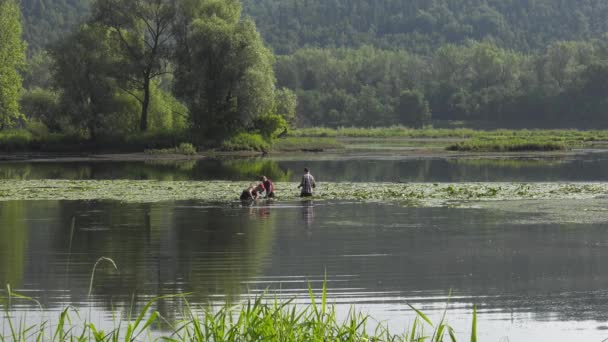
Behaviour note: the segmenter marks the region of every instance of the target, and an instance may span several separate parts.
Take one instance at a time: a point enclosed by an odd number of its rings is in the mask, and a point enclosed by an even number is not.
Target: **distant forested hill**
[[[21,0],[22,9],[24,20],[24,37],[28,43],[30,50],[35,51],[60,37],[83,19],[88,13],[91,0]]]
[[[546,47],[549,43],[559,40],[585,40],[601,35],[608,30],[608,1],[602,0],[243,0],[244,13],[253,17],[267,42],[280,54],[288,54],[304,46],[331,47],[373,45],[383,48],[401,47],[417,53],[427,53],[436,47],[448,42],[458,43],[470,39],[479,40],[490,38],[499,46],[524,51]],[[25,36],[30,45],[35,49],[55,39],[87,15],[91,0],[21,0],[25,21]]]
[[[302,46],[335,47],[370,44],[383,48],[398,47],[425,54],[444,43],[459,43],[468,39],[481,40],[489,37],[502,47],[525,51],[545,47],[555,40],[584,40],[598,36],[608,30],[608,1],[602,0],[244,0],[245,11],[253,17],[266,40],[281,54],[291,53]]]

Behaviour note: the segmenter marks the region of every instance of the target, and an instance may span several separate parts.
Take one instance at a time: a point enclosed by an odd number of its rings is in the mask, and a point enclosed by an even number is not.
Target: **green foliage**
[[[279,114],[285,119],[287,123],[293,124],[295,120],[297,106],[298,102],[297,95],[291,90],[287,88],[280,88],[275,91],[275,107],[276,105],[275,113]]]
[[[59,40],[69,35],[70,31],[77,27],[88,14],[90,10],[91,0],[21,0],[21,6],[23,10],[24,20],[24,38],[28,43],[31,51],[33,52],[42,50],[50,44],[55,43]]]
[[[268,142],[259,134],[244,133],[240,133],[222,142],[221,149],[225,151],[268,151],[270,146]]]
[[[180,143],[178,147],[163,149],[153,149],[145,150],[145,154],[158,155],[174,154],[189,155],[197,155],[197,150],[193,145],[189,143]]]
[[[399,97],[398,104],[396,108],[396,115],[399,121],[406,126],[421,127],[426,123],[430,121],[431,115],[428,102],[426,100],[423,93],[417,90],[406,90],[401,93]]]
[[[434,120],[455,120],[487,124],[491,127],[574,127],[585,128],[608,124],[608,115],[604,109],[608,92],[603,80],[607,79],[608,69],[603,67],[608,59],[608,35],[604,38],[587,42],[559,42],[533,55],[503,49],[490,42],[469,42],[464,45],[444,45],[427,58],[400,50],[382,50],[369,46],[353,49],[329,49],[309,48],[299,50],[292,55],[279,57],[276,66],[278,85],[294,89],[298,97],[297,119],[303,126],[320,126],[337,127],[344,126],[377,127],[399,124],[422,126],[432,111]]]
[[[283,116],[276,114],[264,114],[256,117],[253,121],[253,127],[267,140],[272,141],[278,134],[287,129],[288,125],[286,121]]]
[[[91,138],[95,139],[100,132],[104,130],[103,124],[106,118],[116,111],[121,106],[115,101],[116,87],[115,82],[107,75],[113,66],[114,58],[112,42],[107,37],[107,30],[103,27],[92,25],[82,27],[70,36],[53,47],[51,53],[54,60],[54,72],[53,77],[56,85],[61,91],[61,102],[62,110],[70,119],[71,123],[80,129],[86,130]]]
[[[19,95],[22,88],[22,78],[19,71],[25,64],[25,51],[26,47],[21,38],[22,27],[21,26],[21,15],[19,4],[16,0],[2,0],[0,3],[0,128],[9,128],[21,122],[24,118],[20,111],[19,102]]]
[[[384,49],[404,48],[418,53],[429,54],[438,47],[447,43],[461,44],[469,40],[491,40],[497,42],[501,47],[523,51],[539,50],[556,41],[563,40],[584,40],[598,37],[608,30],[608,25],[603,18],[608,6],[603,0],[579,0],[565,1],[543,0],[530,1],[508,0],[501,1],[451,0],[428,1],[424,0],[337,0],[333,1],[319,0],[310,0],[305,3],[288,0],[244,0],[245,12],[255,18],[265,39],[281,54],[290,54],[305,46],[338,47],[358,47],[365,44],[371,44]]]
[[[271,52],[265,48],[253,22],[247,19],[239,20],[232,12],[240,12],[240,4],[233,2],[201,1],[198,9],[192,11],[202,16],[190,18],[185,24],[186,28],[177,39],[188,44],[178,43],[175,82],[176,94],[185,102],[191,114],[193,130],[200,136],[218,140],[231,135],[244,127],[249,127],[257,116],[270,113],[274,105],[274,74],[272,70],[273,57]],[[225,13],[226,18],[214,14],[215,13]],[[213,8],[213,12],[208,13],[209,8]]]
[[[173,42],[172,27],[175,23],[176,10],[175,1],[163,0],[134,1],[130,0],[95,0],[91,22],[108,30],[108,39],[112,41],[113,51],[117,59],[112,69],[108,70],[112,77],[116,79],[117,85],[141,104],[140,125],[140,130],[145,131],[149,128],[149,113],[153,80],[167,72],[169,59],[173,52]]]
[[[61,124],[59,121],[60,110],[59,105],[59,94],[51,90],[36,87],[25,92],[22,96],[20,102],[22,110],[26,117],[31,121],[38,121],[54,131],[60,130]]]

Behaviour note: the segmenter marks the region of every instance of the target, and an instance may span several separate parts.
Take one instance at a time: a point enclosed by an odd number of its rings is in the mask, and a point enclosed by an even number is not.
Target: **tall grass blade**
[[[471,342],[477,342],[477,309],[476,305],[474,305],[473,310],[472,330],[471,333]]]
[[[102,261],[109,262],[118,272],[118,267],[117,267],[115,262],[110,258],[105,257],[101,257],[95,263],[91,274],[90,283],[88,294],[88,297],[90,297],[92,293],[94,278],[96,269],[99,264],[99,263],[104,262]]]

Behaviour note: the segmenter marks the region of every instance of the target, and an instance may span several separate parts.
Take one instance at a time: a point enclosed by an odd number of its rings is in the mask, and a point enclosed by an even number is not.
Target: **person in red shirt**
[[[265,176],[262,176],[262,182],[261,184],[265,190],[265,197],[268,198],[273,198],[275,197],[274,186],[273,182]]]

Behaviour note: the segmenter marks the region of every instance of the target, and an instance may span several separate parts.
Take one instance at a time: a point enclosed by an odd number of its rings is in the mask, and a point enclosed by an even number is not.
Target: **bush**
[[[21,150],[26,149],[34,142],[34,138],[32,135],[32,133],[26,130],[8,130],[0,132],[0,149],[6,151]]]
[[[260,133],[265,139],[270,140],[276,138],[276,135],[280,133],[281,130],[285,130],[288,126],[287,122],[281,115],[273,114],[266,114],[257,117],[253,122],[254,128],[260,132]]]
[[[221,150],[226,151],[268,151],[270,146],[268,142],[264,140],[262,136],[258,134],[244,133],[240,133],[235,136],[229,139],[224,141],[221,146]]]
[[[157,155],[175,154],[190,155],[197,155],[197,150],[193,145],[189,143],[181,143],[178,147],[162,149],[148,149],[144,151],[146,154]]]

